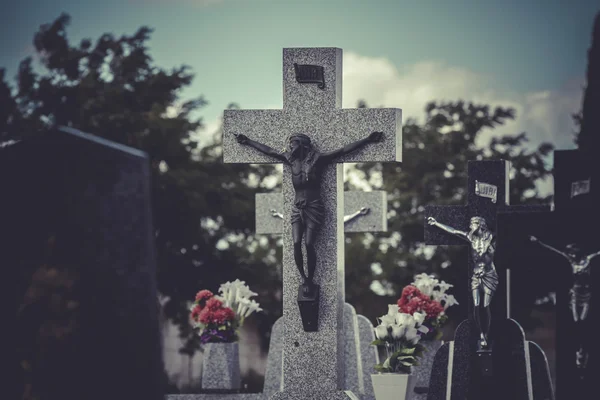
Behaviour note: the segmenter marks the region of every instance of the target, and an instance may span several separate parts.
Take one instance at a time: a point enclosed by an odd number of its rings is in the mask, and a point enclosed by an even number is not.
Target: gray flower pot
[[[239,346],[237,342],[232,343],[206,343],[203,360],[202,381],[202,389],[239,389],[241,385],[239,353]]]

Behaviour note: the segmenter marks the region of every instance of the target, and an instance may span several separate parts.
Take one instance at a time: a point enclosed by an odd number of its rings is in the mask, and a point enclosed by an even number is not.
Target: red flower
[[[197,321],[198,316],[202,310],[202,308],[198,305],[197,305],[192,309],[191,316],[194,321]]]
[[[223,324],[228,321],[230,321],[234,319],[235,315],[232,309],[228,307],[224,307],[214,311],[213,316],[213,321],[218,324]]]
[[[426,319],[432,319],[437,317],[444,309],[440,302],[433,300],[428,296],[424,294],[415,286],[409,285],[404,288],[401,296],[397,303],[401,312],[407,313],[412,315],[416,312],[425,312],[427,316]]]
[[[203,308],[206,301],[215,295],[210,291],[208,290],[201,290],[196,294],[195,301]]]
[[[203,324],[209,324],[213,322],[214,318],[214,314],[209,308],[205,308],[199,313],[198,320],[199,322]]]
[[[222,301],[215,297],[211,297],[211,298],[207,300],[205,305],[207,309],[212,310],[210,311],[215,311],[222,307],[223,304]]]

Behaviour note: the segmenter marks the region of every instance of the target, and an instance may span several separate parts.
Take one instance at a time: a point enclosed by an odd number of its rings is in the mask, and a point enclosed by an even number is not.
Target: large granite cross
[[[499,213],[512,213],[523,215],[527,213],[547,210],[548,206],[509,206],[509,163],[502,160],[489,161],[468,161],[468,173],[467,206],[426,206],[425,240],[427,244],[442,245],[470,245],[468,269],[469,287],[469,319],[459,326],[456,331],[455,344],[445,345],[438,352],[441,358],[444,353],[449,361],[447,374],[442,381],[432,371],[429,399],[445,398],[460,399],[475,395],[492,398],[510,393],[509,398],[527,398],[533,389],[528,356],[528,345],[522,336],[522,330],[515,320],[507,319],[510,299],[507,293],[508,269],[505,263],[498,263],[496,255],[497,240],[496,223]],[[509,379],[506,373],[514,373],[515,379]],[[433,364],[439,363],[438,354]]]
[[[319,315],[317,331],[307,332],[303,326],[297,301],[301,281],[294,261],[291,226],[286,224],[283,231],[283,312],[285,337],[284,350],[284,391],[277,394],[273,398],[300,399],[335,399],[349,397],[341,390],[344,382],[343,354],[344,344],[338,333],[343,331],[343,290],[338,289],[344,286],[343,215],[343,162],[388,162],[401,161],[401,109],[341,109],[342,69],[342,50],[335,48],[295,48],[283,50],[283,110],[226,110],[224,114],[223,155],[225,163],[274,163],[279,161],[236,142],[235,134],[242,134],[253,140],[263,143],[274,149],[287,149],[289,135],[302,133],[307,134],[320,151],[332,151],[364,138],[374,131],[383,132],[383,141],[369,145],[337,159],[337,167],[327,166],[321,178],[321,191],[324,208],[323,221],[316,244],[317,264],[314,280],[320,286]],[[287,220],[291,219],[294,194],[290,167],[284,163],[283,185],[284,205],[283,214]]]
[[[374,327],[367,317],[357,314],[355,309],[350,303],[344,303],[344,326],[345,348],[344,358],[345,372],[345,380],[344,389],[349,390],[356,394],[360,394],[362,400],[374,400],[374,393],[371,380],[371,374],[375,373],[374,366],[379,363],[378,351],[375,346],[369,345],[375,340],[374,333]],[[344,196],[344,225],[346,233],[357,232],[387,232],[387,193],[383,191],[345,191]],[[283,197],[281,193],[256,193],[256,234],[281,234],[284,222],[282,214],[277,211],[283,209]],[[281,370],[283,358],[281,343],[283,339],[283,333],[280,327],[282,320],[277,320],[273,326],[265,376],[265,383],[263,393],[271,394],[281,390],[282,376]],[[366,214],[360,211],[367,209]]]
[[[600,350],[594,328],[599,318],[600,302],[594,292],[600,284],[600,241],[597,235],[591,233],[600,225],[600,210],[598,206],[600,199],[600,171],[591,164],[579,150],[554,151],[554,211],[518,218],[508,215],[500,217],[498,230],[506,239],[504,246],[511,249],[507,262],[515,266],[513,291],[519,298],[514,304],[532,303],[531,286],[537,285],[556,292],[556,337],[555,342],[556,362],[556,398],[581,398],[595,388],[595,379],[600,372]],[[513,313],[532,311],[528,308],[522,311],[516,308]]]

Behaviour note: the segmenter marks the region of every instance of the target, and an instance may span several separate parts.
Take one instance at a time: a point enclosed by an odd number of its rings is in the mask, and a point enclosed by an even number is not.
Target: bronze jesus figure
[[[291,219],[295,262],[303,281],[303,293],[309,297],[313,292],[314,286],[313,282],[316,266],[316,259],[315,242],[317,233],[324,220],[324,207],[321,197],[321,178],[325,167],[337,158],[363,147],[369,143],[380,142],[383,138],[383,132],[372,132],[367,138],[359,140],[334,151],[326,152],[319,152],[313,145],[309,136],[301,133],[290,136],[288,151],[279,152],[268,146],[255,141],[242,134],[237,134],[236,138],[239,143],[250,146],[263,153],[291,166],[292,176],[292,182],[295,192],[295,196]],[[303,255],[301,245],[303,236],[305,241],[307,260],[307,272],[305,273],[303,262]]]

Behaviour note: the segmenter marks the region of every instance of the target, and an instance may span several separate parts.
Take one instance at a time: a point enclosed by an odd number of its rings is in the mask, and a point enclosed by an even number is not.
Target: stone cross
[[[223,155],[225,163],[274,163],[278,161],[237,143],[234,134],[244,134],[249,138],[283,151],[288,146],[287,139],[291,134],[306,133],[320,151],[331,151],[366,137],[373,131],[383,132],[383,141],[374,143],[337,159],[337,167],[330,165],[326,168],[321,179],[321,190],[324,207],[323,225],[318,234],[316,249],[318,255],[315,281],[321,288],[317,332],[306,332],[303,327],[297,302],[298,288],[301,282],[294,260],[291,226],[286,223],[283,230],[283,311],[285,337],[284,350],[284,391],[277,394],[273,398],[301,399],[348,398],[341,389],[344,383],[343,351],[344,343],[338,332],[343,331],[343,289],[344,284],[343,217],[343,162],[388,162],[401,161],[401,109],[341,109],[342,69],[342,50],[337,48],[294,48],[283,50],[283,110],[225,110],[224,115],[223,140]],[[290,220],[294,193],[289,166],[284,165],[283,186],[284,205],[282,214],[286,220]],[[306,75],[296,74],[299,66],[312,65],[321,84],[307,83]]]
[[[599,316],[596,297],[600,283],[600,242],[597,235],[591,233],[600,225],[600,211],[598,205],[600,201],[600,175],[597,169],[593,168],[579,150],[554,151],[554,210],[521,218],[503,215],[499,222],[499,230],[506,239],[505,247],[511,250],[508,254],[506,262],[515,266],[513,292],[525,300],[533,282],[556,292],[556,398],[583,398],[590,390],[595,390],[595,379],[600,373],[600,348],[597,344],[594,327],[597,323]]]
[[[379,363],[377,348],[369,344],[374,340],[374,328],[372,324],[366,317],[357,314],[352,304],[344,303],[344,332],[346,345],[344,354],[345,376],[344,388],[360,395],[363,400],[375,399],[370,375],[375,372],[374,365]],[[387,232],[387,193],[383,191],[345,191],[344,195],[345,219],[344,227],[346,233],[355,232]],[[260,234],[281,234],[285,222],[278,211],[283,209],[283,195],[277,193],[256,193],[256,231]],[[281,365],[277,363],[283,360],[280,343],[283,335],[280,326],[282,320],[278,319],[273,327],[269,352],[267,370],[265,374],[265,387],[264,392],[271,393],[280,390],[282,376],[280,372]],[[368,207],[368,213],[349,219],[364,207]]]
[[[450,358],[454,357],[454,373],[449,372],[453,369],[448,367],[448,386],[444,389],[452,391],[452,399],[462,398],[468,394],[479,393],[483,396],[491,396],[494,391],[498,392],[499,377],[507,371],[509,364],[523,369],[523,374],[517,382],[524,387],[517,389],[524,393],[531,393],[532,379],[528,378],[525,370],[529,364],[525,351],[524,337],[520,337],[518,333],[520,328],[515,321],[508,319],[509,301],[506,286],[509,274],[506,264],[498,262],[496,255],[497,240],[496,223],[499,213],[513,213],[523,214],[547,210],[546,206],[509,206],[509,163],[503,160],[492,161],[469,161],[468,166],[467,206],[426,206],[425,238],[426,244],[445,245],[468,245],[473,249],[469,254],[468,274],[470,291],[475,287],[471,285],[477,283],[481,289],[478,293],[480,308],[490,301],[489,310],[477,310],[474,306],[475,297],[469,292],[469,320],[457,327],[456,350],[451,343]],[[519,350],[515,351],[514,359],[502,360],[503,371],[493,371],[492,365],[496,365],[504,355],[500,349],[507,350],[516,346]],[[490,267],[490,260],[494,265],[495,273],[487,268],[479,281],[473,279],[474,269],[483,265]],[[470,360],[471,348],[478,348],[475,365]],[[430,390],[438,390],[437,385],[431,385]],[[480,228],[485,224],[487,228],[487,233]],[[494,352],[492,360],[492,348],[499,350]],[[437,398],[430,392],[429,398]],[[446,394],[435,393],[445,398]],[[513,341],[507,341],[505,337],[510,337]],[[441,348],[447,352],[448,346]],[[471,367],[478,364],[478,368]]]

